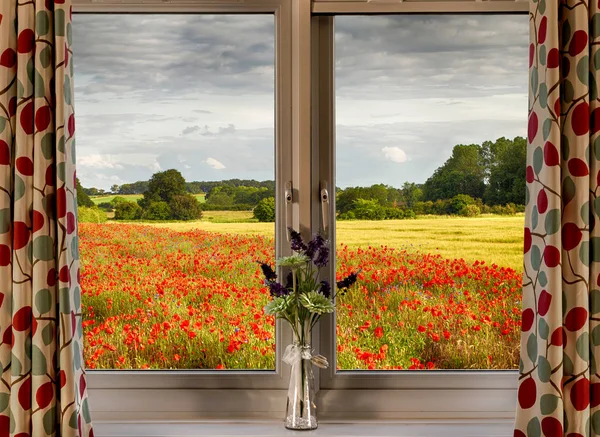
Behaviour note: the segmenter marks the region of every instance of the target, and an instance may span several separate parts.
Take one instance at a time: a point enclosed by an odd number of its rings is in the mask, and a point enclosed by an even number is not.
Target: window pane
[[[270,15],[121,15],[77,15],[74,25],[78,157],[80,241],[82,264],[82,298],[86,366],[93,369],[275,369],[274,319],[262,313],[269,296],[262,283],[257,260],[274,261],[274,33],[274,16]],[[251,211],[259,203],[266,205],[266,222],[260,224]]]
[[[524,219],[527,100],[528,16],[407,15],[403,16],[342,16],[336,18],[336,77],[337,268],[338,278],[361,266],[358,285],[337,302],[337,365],[340,370],[359,369],[511,369],[518,368],[522,271],[522,239]]]

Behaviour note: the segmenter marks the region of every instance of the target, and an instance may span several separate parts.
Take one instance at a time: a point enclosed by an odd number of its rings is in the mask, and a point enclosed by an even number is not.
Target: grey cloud
[[[182,132],[183,135],[187,135],[195,132],[199,130],[200,130],[200,126],[196,125],[194,126],[190,126],[184,129]]]
[[[363,98],[376,93],[381,97],[384,93],[377,92],[385,87],[387,99],[431,97],[443,93],[444,97],[459,97],[467,93],[472,96],[481,96],[512,92],[527,92],[528,26],[528,17],[524,15],[488,15],[484,16],[434,15],[424,16],[344,16],[336,18],[336,76],[338,96]]]
[[[132,95],[150,102],[154,102],[169,98],[174,91],[226,92],[236,94],[241,88],[246,93],[258,93],[273,92],[274,82],[274,17],[267,15],[204,15],[200,14],[178,15],[101,15],[76,15],[74,22],[74,58],[76,74],[86,78],[75,90],[80,94],[94,94],[108,92],[124,95]]]

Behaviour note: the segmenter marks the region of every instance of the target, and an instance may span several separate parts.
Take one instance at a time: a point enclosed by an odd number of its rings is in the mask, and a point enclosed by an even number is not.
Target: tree
[[[202,210],[200,204],[195,197],[189,194],[185,194],[183,195],[178,195],[173,197],[169,203],[171,214],[171,218],[178,220],[194,220],[202,218]]]
[[[402,187],[401,192],[401,198],[405,203],[407,207],[411,208],[418,202],[422,200],[423,196],[423,192],[421,188],[417,184],[413,183],[405,182]]]
[[[171,218],[172,214],[170,209],[168,203],[161,201],[156,202],[151,202],[147,207],[143,209],[141,218],[145,220],[167,220]]]
[[[485,165],[485,155],[482,151],[482,147],[478,145],[473,144],[469,145],[456,145],[453,149],[452,155],[442,166],[435,170],[434,174],[424,183],[424,193],[427,200],[449,199],[459,194],[465,194],[475,198],[483,198],[485,187],[486,168]]]
[[[275,197],[270,197],[264,199],[260,201],[254,209],[253,214],[256,219],[261,222],[275,222]]]
[[[148,184],[148,189],[144,193],[144,198],[139,200],[140,205],[143,209],[147,209],[152,202],[164,202],[168,204],[174,196],[186,194],[186,184],[185,180],[179,171],[175,169],[170,169],[165,171],[155,173],[151,178]]]
[[[487,203],[491,205],[505,205],[509,203],[513,203],[519,205],[525,205],[526,167],[527,143],[524,137],[516,137],[512,141],[504,138],[499,139],[489,145],[490,151],[489,156],[490,168],[488,185],[485,191],[484,198]]]
[[[95,206],[95,204],[86,193],[84,188],[82,187],[78,178],[76,178],[76,185],[77,201],[77,205],[80,206],[87,207],[91,208]]]
[[[118,184],[113,184],[115,185],[112,185],[110,189],[112,193],[117,194],[119,192],[119,188],[120,188]]]
[[[136,220],[140,218],[142,214],[142,210],[140,206],[135,202],[127,201],[123,201],[117,203],[115,207],[115,220]]]

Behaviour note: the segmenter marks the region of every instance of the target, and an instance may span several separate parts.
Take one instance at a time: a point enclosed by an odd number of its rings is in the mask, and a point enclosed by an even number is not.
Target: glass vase
[[[294,344],[289,346],[285,353],[284,360],[292,365],[287,401],[285,424],[286,429],[299,430],[309,430],[316,429],[318,425],[317,420],[317,414],[315,400],[315,391],[314,376],[312,366],[312,351],[310,341],[310,332],[303,331],[308,335],[302,335],[303,339],[294,338]]]

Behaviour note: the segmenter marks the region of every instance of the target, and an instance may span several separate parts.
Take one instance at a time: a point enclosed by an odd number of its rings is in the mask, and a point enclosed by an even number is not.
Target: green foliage
[[[485,178],[486,174],[485,159],[485,154],[481,146],[474,144],[469,145],[456,145],[453,149],[452,155],[442,166],[435,170],[434,174],[424,183],[424,193],[427,200],[449,199],[459,194],[466,194],[472,197],[482,198],[485,190]]]
[[[202,218],[202,212],[201,205],[193,195],[185,193],[187,194],[174,196],[169,203],[172,218],[176,220],[194,220]]]
[[[373,199],[368,200],[359,198],[354,201],[352,211],[356,219],[363,220],[381,220],[385,219],[386,212],[384,207],[379,204],[377,200]]]
[[[168,204],[174,196],[182,195],[186,194],[186,184],[185,180],[179,171],[175,169],[170,169],[165,171],[154,173],[149,182],[147,191],[144,193],[144,197],[139,202],[141,207],[145,210],[149,208],[150,204],[160,202],[164,202]]]
[[[82,206],[78,208],[78,219],[79,223],[103,223],[107,221],[107,217],[106,212],[101,209],[97,207],[88,207]]]
[[[493,143],[488,142],[483,145],[490,150],[489,155],[489,178],[484,197],[485,201],[491,205],[499,205],[513,203],[521,205],[525,204],[526,167],[527,145],[525,138],[516,137],[512,141],[504,138],[500,138]]]
[[[114,210],[114,206],[112,203],[108,202],[101,202],[103,203],[99,203],[97,206],[101,209],[108,212],[112,212]]]
[[[465,207],[475,204],[475,199],[468,195],[464,194],[459,194],[450,199],[449,204],[448,202],[446,213],[451,214],[458,214],[462,215],[461,213]]]
[[[129,201],[125,198],[121,196],[115,196],[110,202],[110,204],[114,207],[115,207],[120,203],[124,202],[128,202]]]
[[[81,207],[81,206],[91,208],[93,208],[95,205],[81,185],[79,180],[80,179],[76,178],[76,183],[77,201],[77,205]]]
[[[162,201],[158,201],[149,203],[147,207],[143,209],[141,218],[144,220],[167,220],[171,218],[171,211],[167,202]]]
[[[115,220],[136,220],[142,217],[142,208],[135,202],[127,201],[118,202],[114,208],[115,212]]]
[[[478,206],[474,204],[469,204],[471,205],[466,205],[459,211],[459,215],[466,217],[474,217],[480,215],[481,212]]]
[[[258,202],[257,206],[253,209],[253,214],[256,219],[261,222],[275,222],[275,197],[270,197],[262,200]]]

